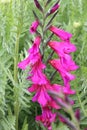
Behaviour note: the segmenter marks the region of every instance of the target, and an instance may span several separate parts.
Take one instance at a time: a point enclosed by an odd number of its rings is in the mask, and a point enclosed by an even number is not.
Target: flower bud
[[[80,118],[80,109],[77,109],[75,112],[75,116],[79,122]]]
[[[33,22],[30,28],[30,32],[31,34],[35,33],[37,28],[39,24],[39,21],[37,20]]]
[[[53,6],[48,12],[46,16],[46,17],[53,13],[59,8],[59,4],[57,3],[53,5]]]
[[[56,3],[51,9],[50,12],[50,14],[54,13],[59,7],[59,4]]]
[[[37,1],[39,0],[34,0],[36,6],[42,13],[43,11],[43,10],[39,2]]]
[[[75,126],[69,119],[65,117],[61,114],[58,112],[57,115],[58,113],[58,117],[61,122],[65,124],[70,128],[74,130],[76,130]]]

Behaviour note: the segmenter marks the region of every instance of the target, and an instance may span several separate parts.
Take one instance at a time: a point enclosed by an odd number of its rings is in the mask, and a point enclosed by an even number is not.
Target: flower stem
[[[42,55],[42,59],[44,56],[44,32],[45,20],[46,20],[45,17],[45,2],[43,0],[43,6],[44,4],[43,11],[43,17],[42,30],[42,51],[41,49]]]
[[[18,80],[18,76],[17,78],[18,70],[17,66],[18,62],[18,58],[19,46],[19,36],[18,34],[17,39],[15,45],[15,51],[14,64],[14,79],[17,84]]]
[[[84,106],[82,102],[81,101],[78,91],[76,92],[78,99],[79,103],[84,114],[84,116],[87,116],[87,114],[84,108]]]
[[[50,60],[54,53],[54,49],[50,54],[47,59],[46,64],[47,65],[49,60]]]
[[[67,111],[71,117],[73,123],[74,123],[76,130],[80,130],[80,126],[78,121],[75,116],[74,112],[72,108],[73,107],[69,105],[69,109],[68,107]]]
[[[16,119],[15,125],[15,129],[18,130],[18,123],[19,109],[19,103],[16,89],[16,85],[18,82],[18,70],[17,66],[18,62],[18,58],[19,46],[19,40],[20,32],[19,34],[18,32],[17,37],[15,45],[15,51],[14,64],[14,79],[15,83],[14,90],[14,95],[15,99],[14,106],[14,112]]]

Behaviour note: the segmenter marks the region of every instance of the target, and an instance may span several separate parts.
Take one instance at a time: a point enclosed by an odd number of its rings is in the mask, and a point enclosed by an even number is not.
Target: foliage
[[[31,1],[27,0],[11,0],[5,3],[0,1],[0,130],[17,130],[15,127],[15,124],[17,116],[19,116],[19,128],[18,130],[30,130],[28,129],[35,130],[43,129],[45,128],[40,128],[39,126],[35,121],[35,115],[39,114],[40,113],[40,109],[37,103],[32,103],[31,100],[31,94],[27,92],[27,87],[31,85],[31,83],[25,79],[27,72],[21,71],[16,67],[18,62],[27,56],[27,51],[29,47],[30,49],[31,43],[31,39],[35,36],[30,36],[29,33],[29,28],[34,18],[32,11],[35,7],[32,0]],[[87,98],[86,100],[87,92],[87,46],[86,42],[87,36],[87,1],[85,0],[61,0],[61,6],[59,12],[57,16],[53,22],[54,25],[61,25],[61,27],[70,32],[74,34],[73,35],[72,41],[77,47],[77,51],[73,54],[73,58],[80,67],[75,73],[77,75],[77,79],[73,82],[72,83],[72,87],[77,91],[76,95],[71,97],[75,100],[74,109],[79,108],[80,108],[81,112],[81,125],[82,129],[86,127],[87,127]],[[68,130],[68,128],[62,124],[58,124],[60,123],[58,122],[54,124],[53,125],[54,130],[58,129]],[[53,70],[49,67],[47,71],[49,76]],[[48,47],[48,52],[46,52],[45,56],[45,60],[46,60],[49,54],[49,49]],[[57,78],[58,75],[56,75],[55,80],[59,80],[61,83],[61,81],[60,77]],[[57,0],[53,0],[50,4],[50,7],[55,1]],[[16,46],[18,46],[19,50],[16,49]],[[18,110],[17,114],[16,112],[16,107]],[[16,73],[16,75],[14,71],[18,72]],[[42,16],[39,13],[40,17]],[[41,0],[39,1],[42,2]]]

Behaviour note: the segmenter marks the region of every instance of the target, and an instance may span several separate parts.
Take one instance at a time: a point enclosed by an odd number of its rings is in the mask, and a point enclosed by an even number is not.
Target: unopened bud
[[[34,0],[36,6],[42,13],[43,11],[43,9],[38,1],[39,0]]]
[[[80,109],[77,109],[75,112],[75,116],[79,122],[80,118]]]
[[[35,33],[39,24],[39,21],[37,20],[33,22],[30,28],[30,32],[31,34]]]
[[[57,2],[56,5],[55,3],[51,9],[50,9],[46,15],[46,17],[53,13],[59,8],[59,4]]]
[[[54,13],[59,7],[59,4],[56,3],[51,9],[50,12],[50,14]]]
[[[74,130],[76,130],[75,126],[69,119],[65,117],[61,114],[59,112],[57,113],[60,121],[65,124],[70,128]]]

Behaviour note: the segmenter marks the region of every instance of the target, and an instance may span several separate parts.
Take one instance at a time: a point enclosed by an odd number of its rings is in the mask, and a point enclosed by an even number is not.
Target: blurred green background
[[[18,61],[20,61],[26,57],[28,48],[30,48],[31,44],[31,40],[33,40],[35,36],[36,35],[30,35],[29,30],[30,25],[34,21],[34,17],[32,11],[34,9],[38,16],[41,20],[42,17],[40,13],[36,8],[34,4],[33,0],[0,0],[0,130],[45,130],[45,129],[35,122],[35,117],[36,115],[41,113],[41,111],[38,104],[36,103],[32,103],[31,98],[32,98],[32,94],[28,93],[26,89],[27,88],[32,84],[28,81],[26,81],[26,78],[28,70],[24,71],[20,71],[22,70],[16,68],[15,66]],[[58,14],[53,21],[53,25],[57,25],[55,26],[61,25],[61,27],[67,31],[68,31],[73,34],[73,36],[71,40],[77,47],[77,51],[76,52],[72,54],[73,58],[80,67],[75,73],[77,78],[76,79],[76,80],[71,83],[72,88],[76,90],[76,95],[72,96],[71,98],[75,100],[75,104],[73,105],[73,109],[80,108],[81,116],[81,123],[80,123],[82,130],[87,127],[87,0],[61,0],[60,3],[60,8]],[[53,126],[53,130],[59,130],[57,129],[65,130],[69,130],[65,125],[61,123],[60,123],[58,119]],[[61,79],[56,74],[54,81],[52,82],[57,82],[61,83]],[[50,52],[50,51],[49,47],[45,53],[44,61],[45,60],[46,60]],[[53,70],[51,69],[49,65],[48,66],[47,71],[48,77]],[[19,128],[15,128],[15,123],[17,119],[18,116]],[[48,8],[53,5],[56,1],[57,0],[52,0],[52,1],[48,7]],[[14,70],[16,69],[17,74],[17,78]],[[19,48],[17,51],[15,48],[15,46]],[[43,0],[38,0],[42,3],[43,3]],[[49,32],[46,36],[46,39],[49,35]],[[15,59],[17,59],[16,61],[15,63]]]

